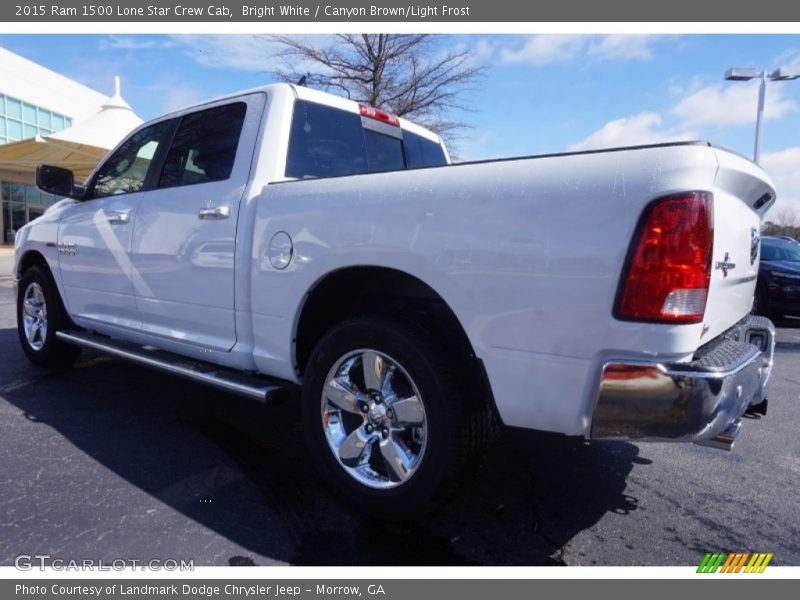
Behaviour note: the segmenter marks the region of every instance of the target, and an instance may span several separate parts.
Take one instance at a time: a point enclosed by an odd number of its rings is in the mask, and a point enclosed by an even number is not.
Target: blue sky
[[[487,78],[463,99],[475,110],[459,116],[472,126],[459,145],[462,158],[474,159],[691,138],[707,139],[751,156],[757,94],[755,84],[723,82],[723,73],[729,66],[751,66],[768,69],[800,63],[800,35],[763,35],[673,35],[651,36],[621,35],[447,35],[437,40],[440,45],[469,50],[476,61],[487,66]],[[269,65],[273,59],[269,42],[256,35],[2,35],[0,45],[100,91],[110,94],[115,73],[123,78],[123,94],[139,115],[146,119],[199,100],[270,82]],[[768,85],[763,142],[763,164],[776,180],[782,201],[800,206],[800,80]]]

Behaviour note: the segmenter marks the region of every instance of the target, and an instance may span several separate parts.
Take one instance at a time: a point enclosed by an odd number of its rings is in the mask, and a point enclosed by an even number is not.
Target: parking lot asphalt
[[[19,554],[47,554],[63,560],[193,560],[195,565],[698,565],[706,551],[774,552],[774,565],[800,565],[800,435],[800,325],[780,327],[768,416],[746,421],[732,453],[690,445],[614,442],[588,443],[558,436],[511,430],[498,435],[480,472],[454,501],[414,523],[398,524],[359,515],[320,484],[307,455],[298,411],[292,401],[265,407],[87,351],[71,369],[45,370],[29,364],[18,346],[11,283],[0,280],[0,565],[10,565]]]

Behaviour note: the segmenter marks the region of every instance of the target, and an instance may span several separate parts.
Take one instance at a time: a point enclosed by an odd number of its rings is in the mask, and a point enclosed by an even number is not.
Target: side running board
[[[62,341],[94,350],[135,363],[172,374],[232,393],[265,403],[271,403],[285,398],[288,394],[288,388],[283,384],[205,362],[189,359],[172,353],[86,332],[71,332],[57,331],[56,336]]]

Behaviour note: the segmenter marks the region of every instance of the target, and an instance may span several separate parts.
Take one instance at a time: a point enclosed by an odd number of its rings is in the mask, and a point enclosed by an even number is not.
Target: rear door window
[[[226,180],[230,177],[233,166],[247,108],[245,102],[237,102],[188,114],[182,118],[167,155],[158,186],[163,188]]]

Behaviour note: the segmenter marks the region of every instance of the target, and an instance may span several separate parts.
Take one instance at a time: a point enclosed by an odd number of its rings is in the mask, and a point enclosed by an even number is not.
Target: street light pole
[[[762,71],[760,79],[756,126],[753,159],[757,165],[760,161],[760,152],[762,129],[762,125],[765,102],[766,84],[766,72]]]
[[[749,81],[757,78],[760,79],[759,92],[757,110],[756,126],[753,158],[754,162],[758,164],[760,160],[760,150],[761,144],[763,116],[765,104],[766,86],[767,78],[771,81],[787,81],[800,78],[800,67],[783,67],[771,72],[749,68],[737,68],[729,68],[725,74],[725,79],[729,81]]]

